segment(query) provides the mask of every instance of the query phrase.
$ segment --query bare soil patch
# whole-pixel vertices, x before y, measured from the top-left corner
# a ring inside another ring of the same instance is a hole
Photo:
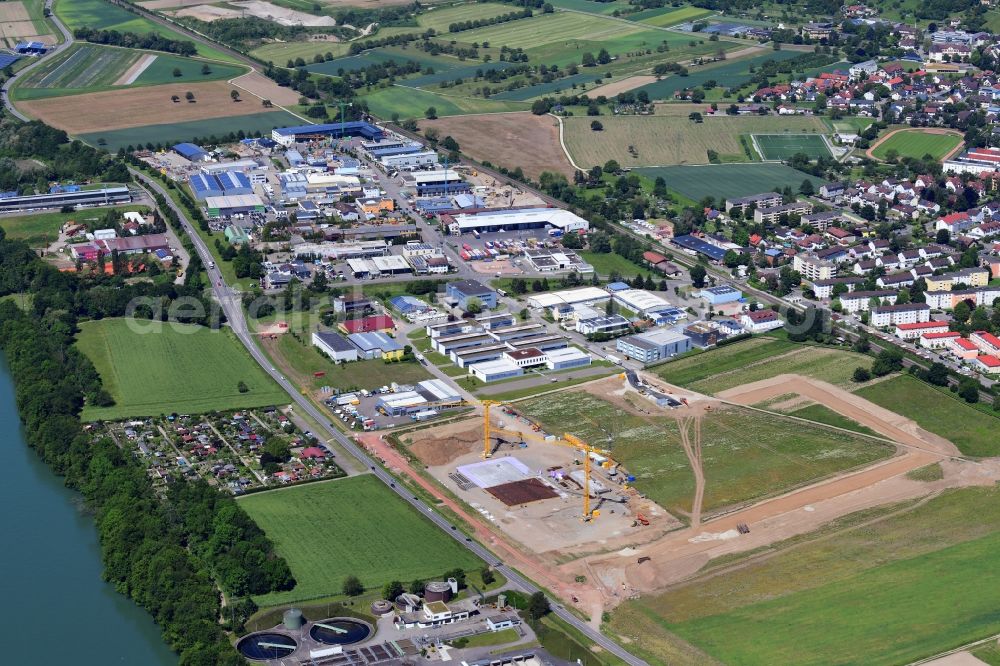
[[[460,144],[462,152],[479,161],[485,160],[512,169],[520,166],[526,175],[536,180],[543,171],[559,173],[571,178],[574,172],[559,143],[559,133],[557,121],[549,116],[537,116],[529,112],[506,113],[458,116],[420,121],[421,129],[436,128],[442,137],[450,135]]]
[[[298,104],[299,94],[290,88],[278,85],[272,80],[255,70],[231,80],[234,85],[262,99],[269,99],[273,103],[280,106],[288,106]]]
[[[235,103],[230,96],[231,84],[221,82],[174,84],[92,93],[66,97],[32,100],[19,103],[20,110],[33,117],[71,133],[78,134],[149,125],[253,114],[261,111],[261,105],[247,102]],[[190,90],[195,96],[195,102],[187,102],[185,96]],[[174,94],[181,100],[175,103],[170,100]]]
[[[599,96],[613,97],[621,93],[629,91],[647,84],[655,82],[657,80],[655,76],[647,75],[635,75],[618,81],[597,87],[588,92],[588,97],[593,99]]]
[[[186,6],[178,11],[168,12],[172,15],[178,17],[188,17],[209,23],[217,20],[241,18],[241,12],[230,7],[225,7],[200,4],[202,5]]]
[[[114,85],[130,85],[154,62],[158,55],[153,54],[147,54],[140,58],[114,82]]]
[[[464,455],[468,454],[480,448],[482,439],[481,428],[477,427],[478,418],[471,427],[469,421],[463,421],[459,423],[415,432],[410,436],[404,435],[404,440],[411,436],[413,441],[408,450],[427,466],[445,465]]]
[[[30,21],[30,16],[22,2],[16,1],[14,2],[3,2],[0,6],[0,22],[7,22]]]

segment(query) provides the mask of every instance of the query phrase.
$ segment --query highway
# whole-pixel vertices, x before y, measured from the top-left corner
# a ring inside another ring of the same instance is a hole
[[[518,572],[501,561],[489,550],[460,531],[452,522],[396,482],[396,478],[386,471],[349,437],[331,423],[329,414],[325,414],[301,393],[270,361],[255,343],[247,325],[238,293],[229,287],[218,268],[211,268],[214,260],[208,248],[181,207],[177,206],[163,187],[144,173],[129,169],[137,180],[164,197],[168,206],[176,213],[205,267],[215,296],[219,302],[233,331],[251,355],[289,395],[297,409],[308,415],[347,451],[397,494],[470,551],[504,575],[515,588],[530,594],[541,590]],[[550,597],[549,602],[553,613],[579,631],[590,640],[631,666],[646,666],[647,662],[636,657],[589,625],[560,604],[558,600]]]

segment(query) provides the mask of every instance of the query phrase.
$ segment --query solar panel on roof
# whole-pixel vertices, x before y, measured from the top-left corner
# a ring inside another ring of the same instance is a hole
[[[0,68],[3,68],[13,64],[15,62],[20,59],[20,56],[15,54],[0,53]]]

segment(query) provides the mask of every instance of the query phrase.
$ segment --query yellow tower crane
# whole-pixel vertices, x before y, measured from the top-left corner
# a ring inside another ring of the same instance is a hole
[[[592,446],[572,434],[564,433],[563,439],[545,440],[553,444],[575,448],[583,451],[584,483],[583,493],[584,505],[582,520],[588,521],[599,515],[599,511],[590,511],[590,488],[592,455],[599,455],[606,458],[610,461],[610,451]]]

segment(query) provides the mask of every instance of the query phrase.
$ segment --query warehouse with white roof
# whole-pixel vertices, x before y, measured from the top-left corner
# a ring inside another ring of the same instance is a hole
[[[566,232],[577,231],[586,231],[589,227],[589,221],[567,210],[556,208],[527,208],[517,209],[489,210],[477,213],[462,213],[448,216],[449,231],[454,234],[470,233],[474,231],[491,232],[552,227]]]
[[[579,304],[594,305],[606,302],[612,297],[608,292],[597,287],[589,286],[566,290],[534,294],[528,298],[528,306],[535,309],[556,307],[563,305],[574,305]]]

